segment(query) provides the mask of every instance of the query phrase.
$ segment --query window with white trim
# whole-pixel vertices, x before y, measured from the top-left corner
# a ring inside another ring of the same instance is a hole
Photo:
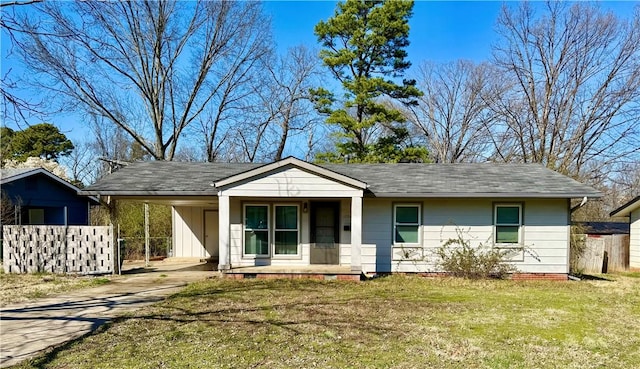
[[[244,205],[244,255],[269,255],[269,205]]]
[[[522,212],[522,206],[519,204],[496,204],[494,211],[494,244],[519,244],[521,240]]]
[[[419,229],[421,221],[421,206],[418,204],[396,204],[394,207],[394,244],[419,244]]]
[[[286,256],[299,255],[299,240],[300,230],[299,213],[300,215],[299,205],[295,204],[244,204],[244,250],[243,254],[249,256]]]
[[[275,205],[274,210],[275,215],[274,242],[274,255],[298,255],[299,233],[299,207],[296,205]]]

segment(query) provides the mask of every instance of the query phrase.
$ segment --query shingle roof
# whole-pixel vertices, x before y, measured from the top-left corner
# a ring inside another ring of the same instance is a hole
[[[400,163],[398,164],[353,164],[323,165],[327,168],[359,179],[369,184],[369,190],[380,197],[401,197],[405,196],[432,197],[559,197],[572,198],[585,197],[601,197],[600,193],[593,188],[537,164],[478,163],[468,164],[422,164]]]
[[[97,182],[85,188],[82,194],[123,195],[199,195],[217,194],[217,190],[211,185],[216,181],[257,167],[262,164],[232,163],[208,163],[153,161],[136,162],[123,167],[117,171],[104,177]]]
[[[492,163],[470,164],[403,164],[323,164],[322,167],[364,182],[368,185],[367,195],[381,197],[551,197],[559,198],[600,197],[601,193],[592,188],[537,164],[498,164]],[[87,195],[113,195],[128,196],[151,195],[214,195],[218,192],[213,186],[214,182],[258,167],[264,164],[168,162],[151,161],[133,163],[105,177],[81,192]]]
[[[577,222],[573,223],[582,227],[585,234],[599,235],[616,234],[630,234],[630,224],[627,222]]]

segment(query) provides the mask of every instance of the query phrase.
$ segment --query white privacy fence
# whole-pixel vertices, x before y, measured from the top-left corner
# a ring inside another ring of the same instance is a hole
[[[112,253],[113,231],[112,226],[33,226],[5,225],[2,229],[3,264],[5,273],[32,273],[37,272],[90,274],[109,273],[113,272],[113,257]]]

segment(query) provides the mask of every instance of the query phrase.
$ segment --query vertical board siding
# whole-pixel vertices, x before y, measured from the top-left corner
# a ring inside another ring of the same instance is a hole
[[[178,257],[187,257],[208,258],[212,256],[206,249],[204,237],[204,227],[218,227],[218,224],[204,224],[204,211],[208,209],[204,207],[190,206],[175,206],[172,208],[173,224],[173,238],[174,252],[173,256]]]
[[[61,274],[66,273],[91,274],[106,273],[112,273],[112,227],[108,226],[17,226],[5,225],[3,229],[3,264],[5,273],[24,273],[45,272]]]
[[[640,208],[630,213],[630,232],[629,255],[629,261],[630,267],[636,269],[640,269]]]

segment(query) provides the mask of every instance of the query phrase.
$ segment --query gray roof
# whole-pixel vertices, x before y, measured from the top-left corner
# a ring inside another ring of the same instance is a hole
[[[403,163],[399,164],[322,164],[321,167],[364,182],[368,185],[365,195],[380,197],[508,197],[568,198],[593,197],[600,197],[601,193],[592,188],[537,164],[504,164],[488,163],[466,164],[424,164]],[[169,162],[151,161],[133,163],[105,177],[94,184],[84,189],[81,193],[87,195],[140,196],[175,196],[214,195],[218,192],[212,183],[259,167],[265,164]]]
[[[601,193],[590,187],[537,164],[478,163],[466,164],[422,164],[401,163],[397,164],[357,164],[323,165],[327,168],[356,178],[367,183],[371,192],[380,197],[406,197],[410,196],[427,197],[557,197],[561,198],[600,197]]]

